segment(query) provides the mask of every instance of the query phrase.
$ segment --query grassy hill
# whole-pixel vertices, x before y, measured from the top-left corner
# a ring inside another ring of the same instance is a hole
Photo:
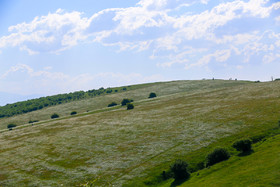
[[[191,178],[187,181],[178,186],[186,187],[191,186],[214,186],[212,187],[221,186],[280,186],[280,148],[280,135],[277,135],[259,143],[253,147],[254,152],[247,156],[235,156],[231,158],[227,161],[217,164],[215,166],[193,173]],[[165,185],[161,185],[167,187],[172,185],[173,180],[169,180]]]
[[[234,141],[242,137],[253,137],[269,132],[278,125],[280,106],[280,82],[256,83],[244,81],[203,80],[201,81],[177,81],[130,86],[126,92],[115,93],[49,107],[38,111],[1,119],[0,126],[3,130],[0,134],[0,186],[72,186],[89,183],[95,186],[125,185],[129,186],[158,185],[168,185],[169,180],[158,184],[156,178],[163,170],[167,170],[172,162],[179,157],[189,161],[192,168],[204,160],[205,154],[217,146],[229,147]],[[124,98],[130,98],[134,100],[135,109],[127,111],[125,107],[118,106],[109,108],[105,107],[112,101],[120,102]],[[5,130],[8,123],[16,123],[22,127],[9,131]],[[33,126],[25,125],[30,119],[40,121]],[[51,121],[50,115],[55,112],[62,117]],[[154,92],[159,96],[152,99],[147,98],[150,92]],[[77,111],[78,115],[70,116],[70,111]]]
[[[209,81],[178,81],[146,84],[135,85],[117,88],[111,88],[114,90],[121,90],[118,92],[113,92],[109,94],[94,97],[80,100],[58,105],[47,107],[40,110],[35,111],[11,117],[7,118],[1,118],[0,125],[0,129],[7,129],[7,124],[12,123],[19,125],[27,124],[30,120],[33,121],[37,120],[41,121],[50,119],[51,114],[55,112],[62,116],[68,116],[72,111],[76,111],[79,113],[84,113],[90,111],[97,110],[106,107],[110,102],[114,101],[120,103],[123,98],[127,97],[132,98],[136,101],[147,99],[149,93],[154,91],[160,96],[168,95],[173,94],[184,92],[190,93],[194,93],[204,91],[208,89],[218,89],[220,88],[249,83],[246,81],[226,81],[218,80],[209,83]],[[122,88],[126,88],[126,91],[122,91]]]

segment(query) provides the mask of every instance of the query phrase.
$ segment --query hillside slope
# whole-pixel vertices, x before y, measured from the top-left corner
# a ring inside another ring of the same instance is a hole
[[[123,93],[104,96],[98,98],[64,104],[28,114],[16,116],[1,122],[3,127],[8,121],[26,121],[31,114],[43,120],[48,118],[53,111],[68,117],[71,110],[77,110],[82,115],[72,116],[62,119],[46,121],[36,125],[0,133],[0,185],[7,186],[56,186],[60,185],[71,186],[78,185],[90,181],[95,186],[106,186],[115,185],[120,186],[136,179],[140,186],[144,184],[136,178],[146,179],[150,171],[160,167],[159,171],[168,166],[176,158],[190,155],[197,150],[206,148],[224,138],[229,142],[239,137],[255,135],[268,129],[275,127],[278,121],[280,108],[279,102],[280,82],[261,83],[215,80],[207,80],[203,81],[180,81],[149,84],[137,89]],[[112,101],[119,101],[126,97],[134,99],[135,109],[127,111],[125,107],[114,107],[107,109],[107,104]],[[160,97],[152,99],[147,99],[148,94],[153,91]],[[82,114],[87,110],[91,111]]]
[[[208,186],[212,187],[233,186],[274,186],[280,186],[280,145],[280,135],[277,135],[253,147],[254,151],[251,155],[241,157],[235,156],[231,158],[227,161],[217,164],[213,167],[202,170],[193,174],[191,178],[186,182],[179,186],[185,187],[192,186]],[[166,186],[170,186],[170,183],[165,185]]]
[[[221,80],[211,81],[204,80],[206,81],[180,81],[164,82],[145,84],[135,85],[117,88],[114,89],[120,90],[122,88],[126,88],[128,91],[121,91],[94,97],[71,102],[53,106],[44,108],[43,109],[11,117],[5,118],[0,118],[0,129],[7,129],[7,124],[11,123],[15,123],[17,125],[22,125],[28,123],[31,119],[31,121],[40,120],[38,121],[46,120],[50,119],[51,114],[55,112],[62,116],[68,116],[73,111],[77,111],[78,113],[82,113],[99,109],[106,107],[110,103],[114,101],[120,103],[122,99],[127,97],[132,98],[136,101],[147,99],[149,92],[156,92],[160,96],[184,92],[190,94],[198,92],[202,92],[208,89],[210,90],[229,87],[251,83],[247,81],[225,81]]]

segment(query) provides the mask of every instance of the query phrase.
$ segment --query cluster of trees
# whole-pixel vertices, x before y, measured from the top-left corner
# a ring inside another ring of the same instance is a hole
[[[163,171],[162,176],[164,180],[172,177],[176,180],[185,180],[189,178],[190,176],[191,171],[188,167],[188,163],[184,161],[179,159],[180,160],[177,160],[172,164],[167,172]],[[205,167],[209,167],[215,164],[226,160],[230,158],[230,153],[224,148],[217,148],[211,152],[207,155],[204,163],[202,163],[203,165],[199,168],[203,169]],[[234,148],[238,151],[240,151],[239,155],[247,153],[250,153],[252,150],[252,141],[248,139],[242,139],[244,140],[239,140],[235,142],[232,146]]]
[[[134,107],[133,103],[132,105],[133,99],[124,98],[121,102],[121,106],[127,106],[127,110],[130,110],[134,108]],[[111,102],[113,103],[108,104],[108,107],[112,107],[118,105],[116,102]]]
[[[111,89],[107,89],[101,88],[97,90],[90,90],[86,92],[81,91],[67,94],[62,94],[51,96],[46,97],[42,97],[38,99],[34,99],[26,101],[14,103],[15,104],[9,104],[3,107],[0,107],[0,118],[7,117],[17,114],[25,113],[44,108],[45,107],[63,103],[68,102],[73,100],[77,100],[93,96],[99,95],[106,92],[107,93],[111,93],[114,91]],[[121,106],[127,106],[127,110],[131,110],[135,108],[134,107],[133,103],[132,105],[133,99],[124,98],[121,102]],[[56,113],[51,114],[51,119],[59,118],[60,116]],[[6,127],[10,130],[17,126],[14,124],[10,124]],[[150,93],[148,98],[153,98],[157,96],[154,92]],[[108,107],[119,105],[115,102],[113,102],[109,104],[108,103]],[[76,111],[72,111],[69,115],[76,115],[77,113]],[[33,123],[38,122],[38,120],[30,120],[29,123]],[[127,90],[125,87],[121,89],[123,90]],[[119,90],[115,90],[116,93]]]
[[[26,100],[28,101],[17,102],[12,104],[8,104],[4,106],[0,107],[0,118],[8,117],[19,114],[26,113],[42,109],[43,108],[69,102],[97,96],[104,94],[109,94],[113,92],[118,92],[119,89],[114,89],[114,90],[110,88],[105,89],[102,87],[98,89],[89,90],[85,92],[83,91],[79,91],[71,93],[64,94],[60,94],[52,96],[43,97],[36,99]],[[127,90],[125,87],[121,89],[119,90]]]

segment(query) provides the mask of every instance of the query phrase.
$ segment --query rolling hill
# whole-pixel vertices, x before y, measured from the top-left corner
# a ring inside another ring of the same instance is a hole
[[[181,185],[195,184],[203,186],[212,180],[210,173],[216,173],[216,181],[224,172],[228,172],[223,168],[217,171],[213,168],[210,172],[205,170],[197,171],[196,165],[204,161],[206,153],[218,146],[229,147],[235,140],[245,137],[255,137],[263,135],[270,135],[278,126],[280,106],[280,82],[257,83],[246,81],[208,80],[199,81],[180,81],[164,82],[130,86],[126,92],[118,92],[66,103],[45,108],[32,112],[1,119],[0,126],[2,130],[0,134],[0,186],[78,186],[82,184],[90,186],[119,186],[170,185],[173,180],[157,181],[158,176],[177,158],[187,160],[194,172],[189,180]],[[123,98],[133,99],[134,109],[128,110],[124,107],[118,106],[107,108],[108,104],[114,101],[120,103]],[[8,123],[16,123],[18,127],[10,131],[6,129]],[[55,112],[59,114],[60,118],[50,120],[50,115]],[[157,98],[148,99],[149,92],[156,92]],[[195,171],[202,173],[198,176],[206,176],[205,180],[195,176]],[[28,124],[28,120],[40,120],[33,125]],[[261,152],[257,151],[245,159],[256,156]],[[272,177],[263,183],[264,185],[276,179]],[[271,145],[278,146],[276,137],[276,141],[271,140]],[[70,116],[71,111],[77,111],[78,115]],[[269,148],[269,142],[265,142],[262,146]],[[237,164],[237,160],[232,170],[237,171]],[[214,167],[222,167],[225,163]],[[231,149],[231,154],[236,154]]]

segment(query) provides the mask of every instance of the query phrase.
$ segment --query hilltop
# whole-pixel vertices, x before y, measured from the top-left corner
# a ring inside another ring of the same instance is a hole
[[[217,146],[230,147],[235,140],[245,137],[254,137],[266,134],[278,127],[279,114],[280,108],[279,101],[280,82],[255,83],[247,81],[202,80],[200,81],[180,81],[164,82],[130,86],[126,91],[112,93],[70,102],[48,107],[32,112],[1,119],[0,150],[0,185],[7,186],[76,186],[87,183],[96,186],[106,186],[115,185],[119,186],[168,185],[170,181],[156,181],[157,177],[168,168],[175,159],[180,158],[190,162],[190,166],[195,171],[197,165],[205,159],[205,154]],[[119,105],[108,109],[107,105],[113,101],[119,104],[123,98],[134,99],[134,110],[127,110]],[[5,128],[10,122],[19,125],[13,130],[9,131]],[[60,118],[50,119],[51,113],[59,113]],[[148,98],[150,92],[156,92],[157,98]],[[40,121],[32,125],[27,123],[31,119]],[[77,111],[77,115],[71,116],[71,111]],[[196,178],[191,177],[189,183]]]

